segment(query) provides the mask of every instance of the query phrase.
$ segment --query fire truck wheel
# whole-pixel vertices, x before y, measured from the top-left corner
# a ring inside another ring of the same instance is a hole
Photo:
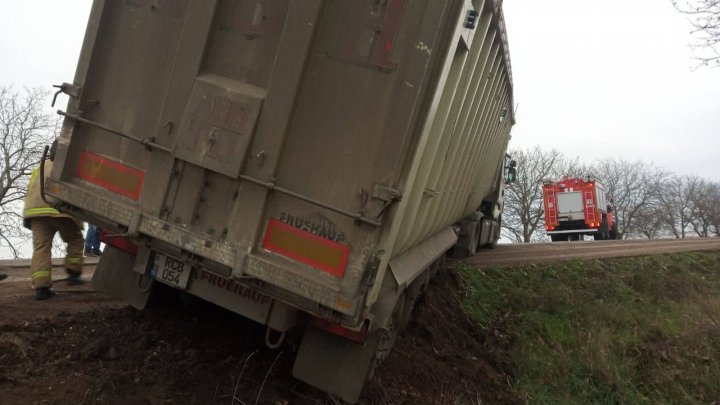
[[[557,235],[551,235],[551,241],[553,242],[564,241],[568,241],[568,235],[559,234]]]
[[[606,220],[603,219],[602,223],[600,227],[597,232],[593,235],[595,240],[605,240],[610,239],[610,237],[609,232],[607,228],[607,224]]]
[[[613,240],[618,239],[618,229],[617,224],[613,224],[613,226],[609,232],[609,238]]]

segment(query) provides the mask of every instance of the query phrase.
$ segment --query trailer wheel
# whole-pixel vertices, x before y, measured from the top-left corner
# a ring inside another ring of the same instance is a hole
[[[412,312],[420,298],[427,289],[430,278],[430,269],[428,268],[403,292],[401,298],[404,297],[404,300],[402,314],[399,318],[398,323],[398,331],[401,333],[406,330],[412,318]]]
[[[377,369],[380,365],[389,355],[400,332],[403,325],[407,326],[408,322],[404,322],[406,301],[406,294],[402,293],[398,300],[391,316],[383,328],[375,332],[381,335],[373,357],[367,376],[366,381],[370,381],[374,376]]]
[[[499,216],[496,222],[496,229],[494,229],[494,234],[491,239],[484,247],[491,249],[494,249],[497,245],[501,237],[502,221],[502,216]]]

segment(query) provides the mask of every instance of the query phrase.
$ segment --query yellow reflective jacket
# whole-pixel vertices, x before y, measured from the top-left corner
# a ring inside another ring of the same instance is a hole
[[[73,218],[70,216],[59,212],[55,209],[51,207],[43,201],[40,192],[39,171],[40,167],[39,165],[33,170],[25,199],[25,205],[23,213],[24,223],[25,227],[30,228],[30,219],[40,217],[64,217]],[[45,164],[44,172],[46,179],[52,169],[52,162],[48,160]],[[77,221],[80,227],[82,223]]]

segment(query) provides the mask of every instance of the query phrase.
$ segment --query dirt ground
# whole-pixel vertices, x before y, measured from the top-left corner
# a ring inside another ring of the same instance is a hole
[[[25,269],[9,269],[10,277],[0,284],[0,404],[340,404],[338,400],[293,378],[291,373],[297,340],[291,338],[278,350],[267,350],[262,343],[264,331],[259,325],[202,302],[166,305],[138,312],[121,302],[91,291],[90,286],[72,287],[56,282],[57,297],[43,302],[34,300]],[[460,308],[458,279],[447,270],[434,280],[429,291],[416,308],[414,320],[396,343],[394,351],[364,390],[361,404],[466,404],[519,402],[509,386],[505,350],[510,344],[501,324],[487,331],[477,329]]]

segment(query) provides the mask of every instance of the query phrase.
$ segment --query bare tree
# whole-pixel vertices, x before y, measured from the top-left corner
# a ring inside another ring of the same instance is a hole
[[[49,93],[41,89],[25,89],[21,94],[8,87],[0,87],[0,248],[9,249],[15,258],[20,257],[19,244],[29,237],[22,227],[22,216],[21,211],[31,172],[39,162],[44,145],[48,144],[53,139],[58,121],[44,111],[42,105]]]
[[[571,159],[567,157],[563,157],[557,161],[551,173],[552,180],[560,180],[563,176],[567,176],[569,178],[586,178],[591,177],[595,170],[593,166],[580,162],[579,158]]]
[[[570,165],[558,150],[544,151],[537,146],[530,150],[513,150],[509,152],[517,164],[517,180],[509,186],[505,194],[505,205],[503,217],[503,234],[514,242],[523,243],[544,239],[546,235],[535,232],[542,226],[541,221],[544,215],[542,186],[544,181],[555,176],[559,167],[566,167]]]
[[[668,234],[666,225],[664,221],[664,210],[656,203],[652,203],[638,210],[634,229],[636,233],[648,239],[657,239],[667,237]]]
[[[638,223],[641,212],[650,206],[659,197],[662,181],[667,175],[664,171],[640,161],[632,162],[620,159],[609,158],[599,161],[594,165],[595,176],[605,185],[608,195],[613,198],[615,209],[615,219],[618,224],[618,234],[624,238],[641,236],[643,232],[638,229]]]
[[[693,196],[696,192],[700,179],[694,176],[680,176],[674,175],[665,179],[662,185],[662,193],[657,197],[663,211],[663,219],[666,226],[675,238],[685,238],[690,224],[694,214],[693,200]]]
[[[692,34],[696,41],[690,45],[696,52],[695,56],[701,65],[720,66],[720,0],[671,0],[675,8],[687,16],[693,27]]]
[[[720,210],[720,185],[704,179],[698,179],[696,185],[691,191],[690,197],[691,215],[689,220],[692,230],[700,237],[706,237],[710,236],[713,228],[715,228],[715,233],[718,233],[716,220]]]
[[[714,230],[715,236],[720,237],[720,183],[714,182],[711,189],[712,201],[709,210],[709,214],[710,222]]]
[[[712,225],[716,236],[720,237],[720,183],[714,183],[714,201],[712,204],[711,212],[709,216]]]

